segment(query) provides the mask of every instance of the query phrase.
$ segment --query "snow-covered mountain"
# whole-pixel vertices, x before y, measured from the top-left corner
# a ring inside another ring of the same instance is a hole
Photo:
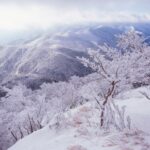
[[[57,32],[49,33],[48,31],[47,33],[34,38],[29,39],[23,42],[16,44],[16,43],[9,45],[0,47],[0,78],[1,84],[6,85],[10,85],[14,84],[19,81],[22,82],[28,86],[33,88],[37,88],[41,83],[45,82],[49,82],[63,80],[67,80],[70,76],[74,75],[83,76],[90,73],[92,71],[84,67],[76,58],[78,56],[86,56],[87,48],[97,48],[97,44],[101,44],[106,43],[112,46],[116,46],[116,35],[121,33],[126,30],[133,27],[137,30],[143,32],[146,37],[147,42],[149,42],[150,28],[149,24],[114,24],[112,25],[93,25],[74,27],[70,27]]]

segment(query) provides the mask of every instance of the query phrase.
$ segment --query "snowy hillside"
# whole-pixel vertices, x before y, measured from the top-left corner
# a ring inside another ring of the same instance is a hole
[[[149,24],[111,24],[109,25],[94,25],[71,27],[57,32],[51,33],[47,33],[34,38],[29,39],[24,42],[16,44],[16,43],[9,45],[0,47],[0,78],[1,84],[5,85],[10,84],[16,84],[16,82],[20,81],[29,87],[36,88],[44,82],[47,82],[67,80],[69,78],[73,75],[83,76],[88,74],[92,71],[83,66],[76,58],[77,56],[81,57],[82,56],[86,57],[88,48],[97,49],[97,44],[102,44],[106,43],[111,46],[116,46],[116,36],[124,31],[134,27],[137,30],[143,33],[147,38],[147,42],[149,42],[150,31]]]
[[[55,116],[48,126],[40,130],[35,132],[30,135],[19,141],[13,146],[8,150],[150,150],[150,130],[149,126],[150,122],[150,101],[146,97],[141,94],[141,92],[147,92],[147,88],[140,88],[138,89],[129,91],[119,95],[116,99],[116,103],[120,106],[126,106],[126,115],[130,115],[131,119],[131,129],[125,130],[122,132],[116,131],[114,128],[110,129],[111,133],[102,129],[100,129],[99,124],[99,114],[95,102],[91,102],[72,110],[58,116]],[[58,122],[57,117],[60,117]]]
[[[150,150],[150,9],[149,0],[131,0],[129,1],[117,0],[17,0],[0,0],[0,150]]]
[[[93,149],[103,148],[110,149],[109,147],[117,148],[121,150],[132,148],[141,147],[141,150],[148,150],[149,146],[149,121],[149,102],[150,96],[149,92],[150,78],[150,45],[146,42],[147,38],[141,32],[137,31],[132,27],[128,30],[117,36],[115,35],[116,29],[108,28],[102,26],[92,27],[92,31],[88,28],[76,29],[51,36],[47,35],[42,36],[18,46],[13,46],[13,52],[11,46],[2,47],[1,63],[0,66],[2,84],[0,89],[2,97],[0,97],[0,149],[5,150],[17,143],[12,148],[16,149],[23,141],[27,139],[27,145],[25,144],[21,150],[29,146],[28,150],[39,149],[37,148],[46,149],[39,140],[45,142],[44,146],[56,148],[56,144],[60,143],[61,148],[70,150],[77,149],[89,149],[92,144]],[[100,45],[99,41],[93,42],[94,36],[100,39],[100,35],[107,35],[105,39],[111,42],[108,36],[112,31],[112,39],[116,38],[116,47],[108,44]],[[97,48],[85,50],[82,49],[82,46],[88,48],[88,39]],[[143,86],[144,89],[132,90]],[[82,37],[86,38],[87,41],[83,40]],[[97,31],[94,35],[93,30]],[[35,142],[33,137],[31,136],[35,136]],[[119,28],[120,32],[123,29]],[[102,142],[98,143],[99,139]],[[51,139],[51,142],[47,139]],[[124,143],[128,143],[126,146]]]

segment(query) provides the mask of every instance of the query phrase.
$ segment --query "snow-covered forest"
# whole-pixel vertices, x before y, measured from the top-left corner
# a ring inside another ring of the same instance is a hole
[[[63,81],[41,84],[38,89],[34,90],[25,86],[23,83],[19,82],[12,87],[2,86],[2,90],[6,92],[5,96],[0,98],[0,149],[5,150],[9,147],[15,144],[10,150],[46,150],[50,149],[57,150],[96,150],[105,148],[108,150],[136,150],[150,150],[150,138],[148,134],[150,134],[148,127],[144,124],[150,123],[150,113],[149,109],[150,103],[150,47],[146,41],[144,35],[140,32],[131,29],[121,34],[117,35],[117,46],[114,48],[105,43],[101,45],[96,45],[96,48],[88,49],[88,55],[74,58],[92,71],[93,72],[83,77],[75,76],[70,77],[68,81]],[[78,138],[74,144],[71,136]],[[105,145],[97,142],[101,139],[104,141]],[[57,141],[60,142],[61,146],[57,145]],[[41,146],[35,146],[39,142]],[[54,142],[51,138],[57,139]],[[74,130],[78,132],[74,134]],[[83,142],[86,138],[87,142]],[[141,125],[136,124],[137,122]]]

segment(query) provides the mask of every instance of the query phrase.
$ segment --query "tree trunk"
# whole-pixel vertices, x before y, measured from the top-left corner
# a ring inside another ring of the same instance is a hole
[[[104,101],[102,105],[102,108],[100,116],[100,126],[103,127],[104,123],[104,122],[105,108],[107,103],[108,103],[109,98],[113,95],[115,88],[115,86],[118,81],[117,82],[113,81],[112,80],[111,87],[112,88],[109,88],[105,96],[104,97]]]

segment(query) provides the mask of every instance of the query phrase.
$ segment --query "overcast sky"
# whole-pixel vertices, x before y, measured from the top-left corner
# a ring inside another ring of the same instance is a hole
[[[64,24],[84,22],[88,21],[111,22],[123,22],[128,21],[132,22],[143,21],[150,21],[150,9],[149,0],[0,0],[0,30],[21,30],[29,28],[47,28],[53,26],[57,24]]]

